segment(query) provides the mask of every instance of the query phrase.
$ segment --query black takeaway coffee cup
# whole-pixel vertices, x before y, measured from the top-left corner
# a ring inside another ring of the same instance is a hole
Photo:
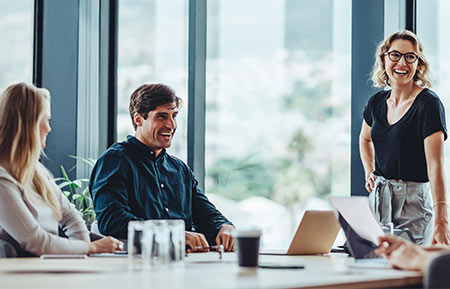
[[[256,267],[258,264],[259,249],[261,234],[261,230],[257,228],[250,228],[248,229],[239,229],[234,232],[234,236],[236,240],[237,248],[238,260],[239,266],[248,267]]]

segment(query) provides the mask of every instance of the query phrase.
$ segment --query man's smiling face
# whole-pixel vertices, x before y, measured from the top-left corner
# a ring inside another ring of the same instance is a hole
[[[156,109],[149,111],[146,118],[139,114],[135,114],[134,119],[137,126],[135,137],[140,141],[146,145],[154,151],[157,156],[162,150],[170,147],[172,139],[175,133],[177,126],[176,118],[180,109],[175,102],[174,102],[159,106]]]

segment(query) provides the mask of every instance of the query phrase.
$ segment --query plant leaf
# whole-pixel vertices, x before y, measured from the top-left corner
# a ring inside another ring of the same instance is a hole
[[[60,184],[59,182],[58,187],[61,189],[68,186],[71,187],[69,186],[73,185],[73,182],[71,181],[66,181],[61,183]]]
[[[70,181],[70,179],[69,179],[67,174],[63,166],[61,164],[60,168],[61,166],[61,170],[64,178],[68,181]],[[71,194],[73,194],[73,190],[76,188],[73,188],[70,184],[69,187]]]
[[[90,168],[93,168],[95,164],[96,161],[94,159],[90,158],[85,158],[72,155],[69,155],[69,157],[73,158],[82,162],[90,166]]]
[[[68,191],[62,191],[63,195],[67,198],[69,198],[70,194],[70,192]]]

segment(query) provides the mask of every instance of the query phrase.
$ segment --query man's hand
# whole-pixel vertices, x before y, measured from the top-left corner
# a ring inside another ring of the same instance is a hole
[[[226,224],[222,225],[216,237],[215,242],[216,240],[216,245],[222,245],[224,246],[224,250],[228,252],[233,251],[234,251],[234,239],[231,234],[234,229],[235,228],[231,225]]]
[[[404,239],[399,238],[394,235],[386,235],[378,238],[379,242],[378,247],[375,251],[375,253],[379,255],[383,255],[387,258],[389,259],[391,254],[401,246],[406,243],[406,240]]]
[[[203,234],[199,233],[186,231],[185,234],[185,244],[188,248],[188,252],[205,252],[209,251],[209,245],[206,239]]]
[[[391,264],[396,268],[407,270],[420,271],[424,271],[429,262],[433,256],[431,253],[427,252],[421,247],[406,240],[397,237],[393,235],[387,235],[385,236],[379,237],[379,246],[376,250],[375,253],[386,256]]]

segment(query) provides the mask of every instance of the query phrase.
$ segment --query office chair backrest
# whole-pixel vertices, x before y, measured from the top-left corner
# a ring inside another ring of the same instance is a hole
[[[8,242],[0,239],[0,258],[10,258],[17,257],[18,254],[17,253],[16,249]]]
[[[426,274],[424,278],[424,289],[445,288],[450,288],[450,253],[448,254],[441,255],[433,259],[428,268],[428,272]]]

